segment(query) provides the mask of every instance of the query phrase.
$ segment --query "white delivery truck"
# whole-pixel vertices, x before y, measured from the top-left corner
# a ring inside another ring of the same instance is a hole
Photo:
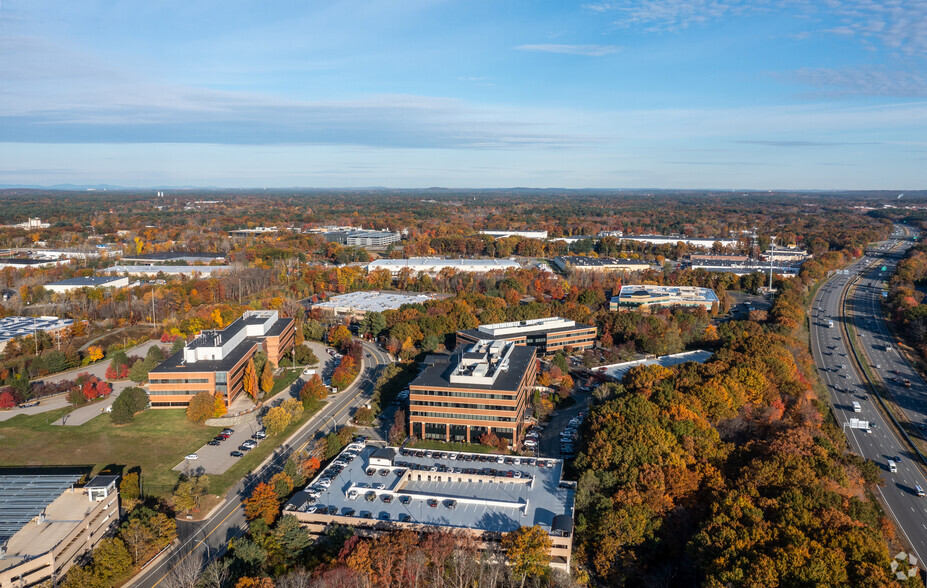
[[[861,411],[861,406],[859,402],[857,401],[853,401],[852,404],[854,413],[860,413]]]
[[[871,425],[870,421],[851,418],[849,422],[851,428],[856,429],[863,430],[868,433],[871,433]]]

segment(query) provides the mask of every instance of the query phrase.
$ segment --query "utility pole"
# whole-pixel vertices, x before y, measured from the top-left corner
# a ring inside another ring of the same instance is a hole
[[[775,242],[776,236],[771,236],[770,255],[769,281],[769,289],[771,293],[772,287],[771,289],[772,283],[772,277],[773,261],[775,254]]]

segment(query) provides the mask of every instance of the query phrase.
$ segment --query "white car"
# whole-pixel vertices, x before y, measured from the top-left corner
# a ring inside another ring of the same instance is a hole
[[[318,482],[317,485],[326,488],[330,487],[331,483],[331,481],[327,479],[323,479]]]
[[[347,498],[350,500],[356,500],[358,496],[358,491],[356,490],[352,490],[348,492]]]
[[[194,453],[190,453],[192,454],[188,454],[185,458],[187,460],[197,460],[198,458],[198,454]]]
[[[504,463],[505,459],[503,455],[502,457],[501,455],[497,457],[496,462],[497,463],[501,464]]]

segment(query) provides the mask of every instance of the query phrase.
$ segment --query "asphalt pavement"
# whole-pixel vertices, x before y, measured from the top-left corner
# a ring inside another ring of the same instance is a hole
[[[812,354],[827,388],[835,417],[844,430],[851,446],[856,452],[880,466],[884,483],[879,489],[883,505],[920,562],[923,554],[927,555],[927,497],[917,496],[916,487],[927,489],[927,480],[909,445],[890,421],[884,417],[864,375],[856,369],[844,328],[856,328],[857,338],[867,351],[874,350],[870,362],[880,366],[876,371],[880,374],[888,374],[890,369],[903,369],[893,351],[875,352],[873,345],[886,343],[887,331],[877,306],[867,303],[867,297],[873,294],[872,288],[880,283],[880,268],[885,264],[884,278],[891,275],[898,254],[910,247],[910,242],[894,239],[903,236],[896,230],[891,241],[880,244],[889,248],[864,257],[848,268],[848,273],[837,273],[822,286],[813,302],[810,320]],[[852,320],[844,313],[843,294],[859,274],[866,289],[857,289],[845,305],[854,312]],[[871,422],[869,428],[853,428],[851,418]],[[913,390],[922,408],[927,408],[923,401],[923,383],[919,382],[920,390]],[[888,461],[900,456],[896,473],[890,472]],[[853,402],[859,403],[860,411],[855,413]]]
[[[327,405],[291,437],[272,455],[253,472],[237,484],[227,493],[225,502],[205,521],[178,521],[179,542],[169,549],[167,553],[136,576],[126,585],[141,588],[152,588],[165,582],[175,569],[181,569],[191,561],[203,566],[224,553],[230,539],[243,535],[247,529],[242,503],[257,483],[269,479],[285,462],[289,456],[306,448],[317,439],[346,422],[354,409],[366,402],[372,392],[373,385],[381,367],[391,362],[390,357],[374,345],[364,342],[365,352],[361,374],[350,387],[330,399]]]

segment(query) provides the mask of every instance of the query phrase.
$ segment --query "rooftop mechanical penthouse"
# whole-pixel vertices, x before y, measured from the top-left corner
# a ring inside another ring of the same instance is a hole
[[[276,366],[285,353],[294,345],[295,320],[291,318],[280,318],[277,311],[247,311],[222,331],[214,330],[205,331],[149,373],[151,408],[186,407],[193,396],[203,391],[213,394],[222,394],[228,408],[243,391],[243,375],[248,361],[260,350],[266,351],[269,362]]]
[[[426,368],[410,385],[410,422],[411,434],[420,438],[464,442],[478,442],[481,435],[491,432],[511,445],[520,441],[528,394],[535,381],[537,373],[536,351],[533,347],[521,346],[509,341],[483,341],[460,347],[450,356],[431,356],[426,359]]]
[[[473,535],[482,550],[500,542],[504,533],[515,531],[520,527],[538,525],[551,536],[552,546],[549,553],[552,565],[569,571],[572,542],[575,483],[562,480],[563,463],[559,460],[458,452],[445,452],[351,444],[302,491],[296,493],[284,508],[284,513],[294,515],[312,534],[322,536],[331,525],[349,525],[363,536],[401,529],[420,531],[455,530]]]

